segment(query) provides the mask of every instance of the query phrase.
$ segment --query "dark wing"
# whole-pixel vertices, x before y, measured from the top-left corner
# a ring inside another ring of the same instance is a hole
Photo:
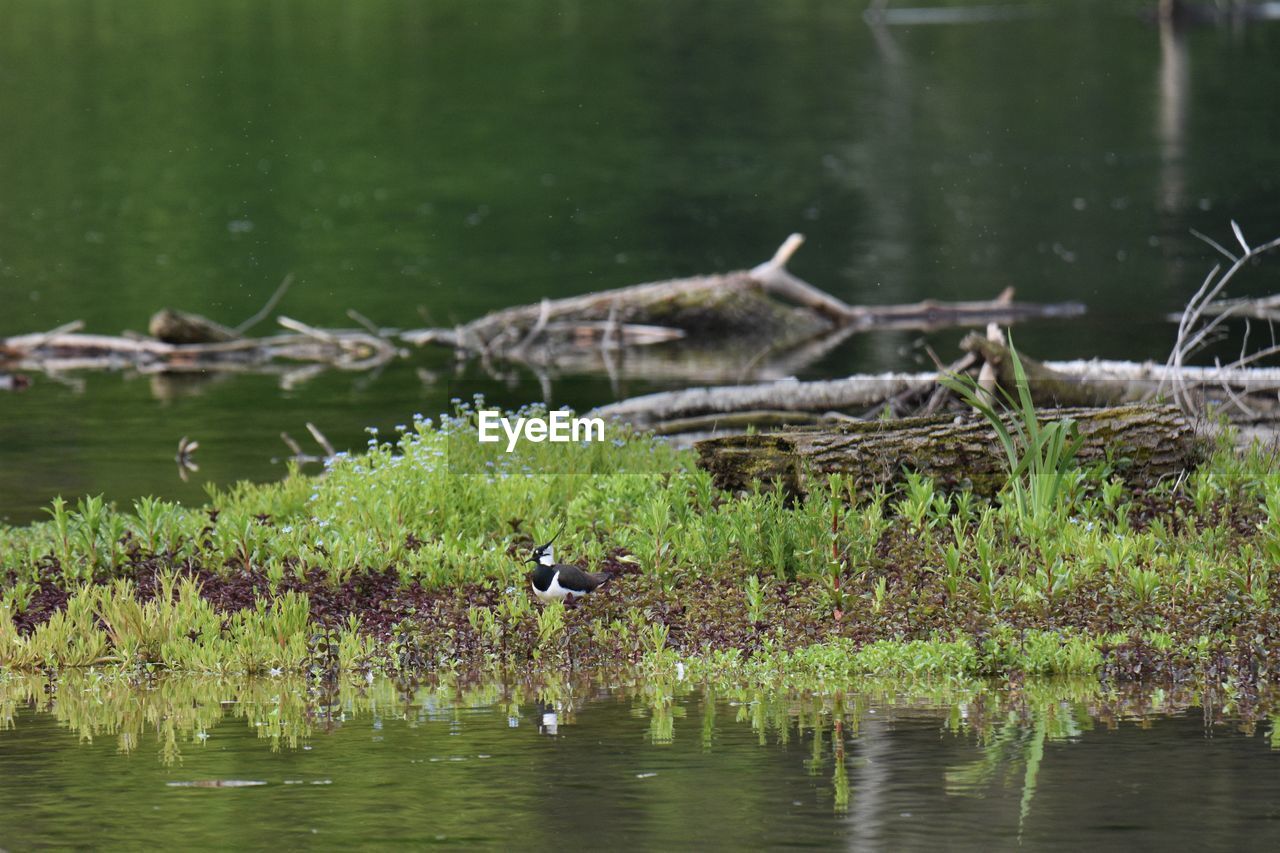
[[[588,573],[573,565],[559,565],[555,567],[559,572],[558,582],[560,586],[572,592],[579,593],[590,593],[607,581],[611,577],[604,573]]]

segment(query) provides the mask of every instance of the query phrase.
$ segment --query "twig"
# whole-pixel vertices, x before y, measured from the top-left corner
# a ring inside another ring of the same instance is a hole
[[[352,320],[377,337],[385,339],[388,337],[382,329],[375,324],[368,318],[357,310],[353,309],[347,309],[346,314]]]
[[[307,422],[305,426],[315,440],[324,450],[327,457],[332,457],[336,455],[336,451],[325,435],[311,422]]]
[[[614,345],[615,331],[617,324],[618,302],[614,301],[611,305],[609,314],[601,340],[601,351],[607,351]]]
[[[308,325],[286,316],[277,317],[277,322],[280,326],[312,338],[332,344],[339,344],[339,338],[331,333]]]
[[[29,352],[38,349],[50,340],[65,334],[75,333],[84,328],[83,320],[75,320],[38,335],[28,338],[22,342],[22,348]]]
[[[790,273],[785,266],[804,241],[803,235],[794,232],[781,245],[770,260],[758,265],[749,271],[749,276],[762,284],[768,292],[809,308],[839,323],[847,322],[858,313],[855,309],[837,298],[813,286]]]
[[[234,327],[234,331],[241,335],[265,318],[276,306],[291,286],[293,279],[293,273],[289,272],[284,278],[272,295],[260,310],[239,325]]]
[[[1218,296],[1246,263],[1269,251],[1280,247],[1280,237],[1252,248],[1238,224],[1233,220],[1230,227],[1245,253],[1237,257],[1211,238],[1196,231],[1191,232],[1233,261],[1225,273],[1220,266],[1215,264],[1187,305],[1179,319],[1177,338],[1165,365],[1175,370],[1171,383],[1174,401],[1188,414],[1194,414],[1198,408],[1187,393],[1186,381],[1180,370],[1188,359],[1222,333],[1222,326],[1229,319],[1243,314],[1252,303],[1246,300],[1228,303],[1216,302]],[[1227,368],[1238,368],[1271,354],[1274,347],[1246,356],[1249,327],[1247,323],[1240,358]],[[1242,413],[1253,412],[1224,382],[1223,389]]]
[[[517,353],[524,353],[544,330],[550,317],[550,300],[544,297],[541,302],[537,321],[528,333],[512,350]]]
[[[295,457],[301,457],[304,455],[301,447],[287,432],[283,431],[279,434],[282,440],[292,452]]]
[[[1194,228],[1190,228],[1190,233],[1217,250],[1232,262],[1235,262],[1239,259],[1218,242],[1212,238]]]

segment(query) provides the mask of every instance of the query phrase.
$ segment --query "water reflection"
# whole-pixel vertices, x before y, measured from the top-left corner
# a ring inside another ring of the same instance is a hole
[[[381,732],[390,720],[408,725],[457,720],[471,711],[493,712],[513,729],[532,718],[541,734],[572,738],[580,717],[620,706],[647,722],[645,741],[660,747],[695,733],[703,751],[712,751],[725,722],[748,729],[760,747],[812,738],[805,767],[847,774],[845,748],[880,741],[900,720],[930,720],[941,733],[973,740],[978,757],[947,769],[946,793],[970,797],[1015,766],[1026,766],[1030,789],[1045,742],[1073,742],[1096,728],[1113,730],[1128,722],[1146,729],[1156,720],[1194,710],[1202,716],[1206,738],[1219,728],[1253,736],[1260,722],[1269,728],[1271,748],[1280,749],[1280,712],[1271,711],[1272,702],[1230,700],[1189,691],[1152,688],[1105,689],[1093,680],[1039,682],[1011,687],[981,682],[903,687],[875,680],[821,695],[719,687],[668,678],[603,682],[589,677],[499,681],[444,679],[420,682],[386,678],[317,682],[296,678],[214,678],[171,676],[145,680],[72,671],[56,679],[46,675],[0,676],[0,730],[16,730],[21,718],[50,717],[84,744],[114,737],[118,753],[129,755],[152,741],[162,765],[181,763],[185,749],[205,746],[220,726],[238,722],[250,728],[269,751],[295,750],[353,724]],[[858,767],[873,762],[862,752]]]
[[[544,808],[555,791],[584,791],[613,816],[610,832],[668,842],[702,838],[745,844],[803,840],[864,846],[923,844],[935,832],[972,833],[975,821],[986,834],[954,836],[961,847],[993,839],[1043,841],[1108,786],[1097,779],[1156,772],[1176,791],[1270,765],[1268,754],[1280,745],[1270,702],[1158,689],[1104,689],[1095,682],[902,686],[873,682],[817,694],[740,689],[665,678],[472,681],[452,677],[419,683],[389,679],[318,684],[292,679],[227,680],[173,677],[137,682],[91,674],[69,674],[54,682],[42,676],[0,678],[0,763],[9,770],[0,781],[0,816],[15,803],[35,802],[57,814],[70,798],[110,812],[119,798],[166,807],[161,789],[186,797],[262,797],[262,811],[298,807],[298,790],[349,833],[372,813],[403,812],[404,841],[425,826],[454,838],[460,826],[448,809],[474,809],[476,796],[495,800],[481,811],[495,833],[531,832],[523,815]],[[32,843],[83,844],[84,838],[25,828],[0,817],[0,836]],[[575,825],[565,830],[587,844],[601,826]],[[743,823],[742,808],[758,811],[761,824]],[[1270,735],[1270,747],[1255,740],[1260,727]],[[1262,782],[1257,797],[1278,794]],[[226,830],[210,816],[209,833]]]
[[[1159,24],[1160,60],[1158,77],[1156,138],[1159,144],[1160,158],[1159,191],[1159,209],[1168,214],[1180,212],[1185,204],[1186,182],[1184,155],[1187,121],[1190,69],[1184,31],[1176,26],[1171,17],[1161,17]]]
[[[1272,25],[1252,25],[1239,39],[1155,29],[1126,3],[1033,3],[1038,15],[967,25],[946,20],[1005,14],[1028,3],[874,3],[871,11],[930,17],[938,26],[866,25],[867,2],[683,3],[655,15],[653,2],[533,2],[516,9],[461,0],[211,4],[187,0],[138,0],[97,16],[66,0],[39,4],[0,0],[0,32],[10,86],[0,87],[0,114],[25,116],[0,137],[0,172],[7,176],[0,216],[0,336],[23,334],[80,319],[95,333],[137,329],[164,304],[234,324],[258,311],[290,270],[298,281],[278,310],[322,328],[350,327],[349,308],[381,325],[450,327],[502,307],[669,277],[750,266],[792,230],[810,237],[793,272],[855,305],[992,297],[1011,284],[1025,301],[1087,301],[1086,319],[1028,327],[1024,342],[1040,358],[1166,358],[1173,330],[1163,319],[1198,288],[1212,253],[1187,234],[1225,228],[1225,208],[1250,233],[1274,233],[1279,150],[1266,131],[1279,76]],[[298,363],[288,372],[206,381],[197,378],[35,375],[24,394],[1,393],[0,520],[36,520],[53,494],[99,494],[126,503],[143,494],[200,502],[204,483],[275,478],[280,429],[314,421],[341,447],[362,447],[366,425],[388,429],[413,412],[448,408],[451,355],[414,352],[414,359],[359,378]],[[506,405],[551,397],[580,409],[711,375],[736,382],[758,349],[726,359],[687,361],[655,352],[593,357],[580,392],[524,373]],[[819,378],[930,365],[916,330],[835,337],[772,366],[777,374]],[[185,433],[202,441],[201,471],[184,484],[172,467],[173,443]],[[959,332],[927,333],[933,351],[954,354]],[[1252,18],[1274,14],[1273,4],[1226,4]],[[152,48],[141,75],[136,45]]]

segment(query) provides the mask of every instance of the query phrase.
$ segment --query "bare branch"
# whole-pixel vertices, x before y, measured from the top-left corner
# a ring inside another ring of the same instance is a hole
[[[284,278],[281,283],[261,309],[249,318],[233,329],[236,333],[242,335],[268,315],[276,306],[291,286],[293,279],[293,273],[289,272]]]
[[[312,436],[322,448],[325,452],[327,457],[332,457],[336,455],[336,451],[325,435],[311,422],[307,422],[305,426]]]
[[[1234,263],[1239,259],[1215,240],[1197,229],[1191,228],[1190,233],[1214,248]]]

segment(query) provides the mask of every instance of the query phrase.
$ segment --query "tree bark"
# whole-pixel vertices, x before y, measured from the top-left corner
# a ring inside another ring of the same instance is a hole
[[[815,480],[821,482],[834,472],[851,475],[859,492],[868,493],[877,486],[894,487],[911,471],[931,477],[947,490],[969,489],[988,498],[998,491],[1007,478],[1007,462],[993,428],[983,420],[942,416],[871,422],[850,422],[828,427],[790,429],[772,433],[714,438],[697,443],[698,464],[711,473],[718,488],[734,491],[748,489],[753,481],[771,481],[792,495],[804,495]],[[1197,465],[1207,454],[1207,442],[1174,406],[1129,405],[1102,409],[1058,409],[1041,412],[1042,423],[1065,417],[1074,419],[1084,442],[1076,458],[1081,465],[1110,459],[1117,472],[1132,485],[1148,487],[1167,477],[1174,477]]]
[[[729,421],[731,416],[745,412],[766,410],[812,414],[875,405],[903,391],[923,391],[936,387],[937,373],[914,374],[887,373],[878,375],[864,375],[845,379],[805,382],[785,381],[739,386],[696,388],[639,396],[596,408],[589,414],[628,423],[638,428],[652,428],[664,422],[694,418],[711,419],[718,415]]]
[[[169,308],[162,308],[150,317],[148,332],[153,338],[170,344],[198,344],[227,342],[241,338],[238,332],[200,315]]]

